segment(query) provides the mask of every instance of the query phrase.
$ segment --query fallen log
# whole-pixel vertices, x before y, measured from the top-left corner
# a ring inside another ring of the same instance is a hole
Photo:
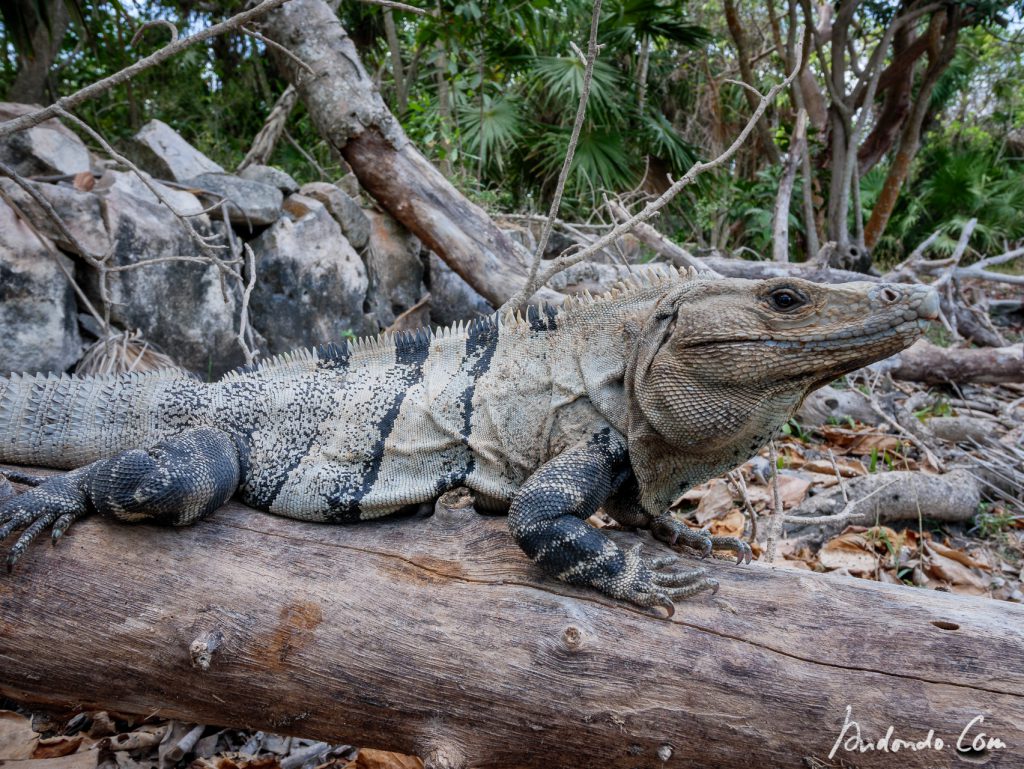
[[[1024,383],[1024,345],[1019,344],[998,348],[965,349],[961,348],[942,348],[923,339],[880,365],[895,378],[932,384],[957,383]]]
[[[1008,767],[1024,745],[1024,606],[806,572],[714,563],[721,592],[683,603],[669,619],[545,578],[512,543],[503,520],[442,504],[430,519],[386,521],[345,527],[310,524],[259,514],[233,502],[204,522],[181,530],[116,525],[93,518],[78,523],[58,548],[37,544],[14,574],[0,577],[0,694],[22,701],[170,717],[185,721],[253,728],[422,755],[430,767],[555,767],[587,765],[721,768],[751,765],[785,769],[832,765],[906,769],[960,766],[957,744]],[[859,752],[859,746],[885,738],[927,742],[921,750]]]
[[[526,281],[526,266],[517,257],[514,241],[497,227],[483,209],[466,199],[410,142],[384,102],[335,12],[323,0],[293,0],[260,20],[260,32],[289,50],[290,54],[268,48],[279,69],[295,87],[320,135],[344,157],[362,186],[387,211],[416,235],[481,295],[497,308]],[[563,298],[555,292],[543,288],[535,298],[557,303]]]

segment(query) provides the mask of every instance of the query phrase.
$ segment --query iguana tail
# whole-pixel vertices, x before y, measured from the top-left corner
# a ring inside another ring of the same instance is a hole
[[[191,426],[201,414],[205,390],[201,383],[178,372],[163,371],[143,374],[132,373],[109,377],[80,377],[65,375],[13,375],[0,379],[0,462],[63,468],[76,468],[130,448],[146,448]]]

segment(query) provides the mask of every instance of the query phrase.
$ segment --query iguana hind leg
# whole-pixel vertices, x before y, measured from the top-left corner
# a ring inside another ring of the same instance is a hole
[[[211,428],[195,428],[162,442],[147,450],[133,449],[64,474],[46,479],[34,488],[0,504],[0,543],[17,529],[23,529],[8,555],[7,564],[9,571],[34,539],[46,529],[51,528],[53,540],[59,539],[77,518],[95,512],[126,522],[147,521],[173,525],[188,525],[212,512],[225,503],[238,488],[241,473],[237,445],[227,433]]]
[[[531,476],[514,497],[509,512],[509,526],[513,536],[528,556],[549,574],[570,584],[591,586],[606,594],[644,607],[663,606],[670,616],[674,611],[673,601],[690,596],[705,589],[717,589],[717,582],[707,577],[705,568],[696,568],[659,571],[676,560],[673,556],[644,560],[639,545],[626,551],[585,522],[608,497],[628,469],[624,439],[607,427],[586,441],[564,452],[544,465]]]

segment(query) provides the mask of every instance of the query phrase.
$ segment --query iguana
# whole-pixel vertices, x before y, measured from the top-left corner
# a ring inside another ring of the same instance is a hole
[[[530,307],[524,315],[501,314],[440,330],[390,334],[280,356],[207,384],[179,373],[126,374],[114,377],[20,376],[0,379],[0,462],[71,469],[0,505],[0,541],[23,528],[7,559],[12,566],[33,539],[49,527],[55,542],[78,517],[94,512],[121,520],[187,525],[211,513],[233,496],[262,511],[305,520],[338,524],[376,518],[431,500],[453,487],[470,487],[480,508],[508,511],[509,531],[525,552],[550,576],[646,607],[674,608],[672,602],[718,585],[704,568],[667,568],[672,557],[644,560],[638,546],[625,552],[586,520],[600,507],[624,526],[648,528],[658,540],[693,547],[705,555],[722,548],[749,562],[752,551],[745,542],[689,529],[666,511],[682,492],[751,458],[788,419],[811,389],[909,346],[938,311],[937,295],[927,287],[878,283],[817,284],[797,279],[727,279],[674,271],[628,280],[603,297],[568,298],[560,310]]]

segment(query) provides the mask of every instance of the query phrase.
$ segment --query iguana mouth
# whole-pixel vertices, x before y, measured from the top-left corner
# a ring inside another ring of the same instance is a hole
[[[788,340],[756,338],[712,340],[689,345],[688,349],[695,349],[722,346],[758,345],[781,349],[803,349],[842,350],[859,347],[869,343],[911,333],[915,329],[922,331],[926,329],[930,321],[924,318],[911,321],[903,321],[898,324],[884,329],[863,334],[848,334],[818,339]]]

